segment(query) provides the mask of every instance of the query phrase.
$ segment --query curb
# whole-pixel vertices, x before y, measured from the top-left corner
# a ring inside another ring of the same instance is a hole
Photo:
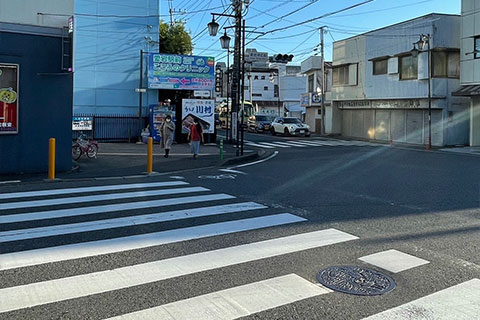
[[[219,166],[222,167],[230,166],[243,163],[244,162],[253,161],[251,160],[256,160],[262,157],[267,153],[264,149],[260,149],[255,153],[238,157],[227,159],[219,163]]]
[[[54,183],[64,182],[97,181],[126,180],[133,179],[142,179],[163,176],[185,172],[189,172],[199,170],[212,169],[239,164],[250,161],[260,159],[258,158],[264,157],[267,152],[263,149],[261,149],[251,154],[224,160],[215,165],[211,166],[193,168],[166,172],[156,172],[152,174],[142,173],[134,175],[126,176],[95,177],[73,178],[55,178],[54,180],[42,179],[27,181],[15,180],[11,181],[7,181],[0,183],[0,186],[13,184],[17,184]],[[81,168],[78,163],[74,161],[74,165],[71,170],[67,171],[67,173],[72,173],[77,171]]]

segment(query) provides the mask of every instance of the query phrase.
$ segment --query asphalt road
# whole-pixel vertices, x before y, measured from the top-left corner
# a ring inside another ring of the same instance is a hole
[[[446,319],[480,319],[478,281],[480,274],[479,157],[395,148],[389,146],[314,138],[302,138],[246,134],[249,150],[263,144],[272,156],[269,160],[224,171],[208,169],[158,179],[123,181],[88,181],[47,184],[25,184],[0,187],[0,319],[102,319],[138,312],[127,319],[227,319],[243,316],[247,319],[362,319],[424,297],[425,301],[403,309],[396,318],[381,315],[374,319],[439,319],[437,311]],[[396,287],[393,291],[377,296],[361,296],[329,291],[317,283],[316,274],[325,267],[345,265],[360,266],[382,272],[394,280]],[[70,190],[5,199],[5,194],[50,189],[112,186],[107,190]],[[128,183],[150,183],[156,180],[189,184],[121,186]],[[368,263],[358,259],[376,253],[385,254],[380,261]],[[436,292],[445,293],[444,299],[428,297]],[[453,292],[445,289],[467,282],[468,286],[454,287]],[[406,260],[397,251],[410,255]],[[145,312],[146,308],[154,315],[150,318]],[[158,201],[141,205],[142,201]]]

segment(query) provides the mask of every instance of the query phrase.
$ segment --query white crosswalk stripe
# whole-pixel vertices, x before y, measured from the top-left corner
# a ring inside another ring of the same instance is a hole
[[[35,228],[23,229],[18,229],[10,231],[0,232],[0,242],[5,242],[23,240],[58,235],[62,235],[90,231],[102,230],[112,228],[131,226],[185,219],[196,217],[201,217],[226,213],[242,212],[252,210],[264,209],[268,207],[252,202],[247,202],[243,203],[238,203],[223,205],[173,211],[129,217],[100,220],[91,221],[91,222],[76,223]]]
[[[46,265],[50,270],[69,260],[81,264],[88,263],[97,257],[170,244],[263,229],[301,223],[306,219],[288,212],[272,212],[279,210],[254,202],[239,202],[234,195],[216,194],[203,187],[190,186],[182,181],[136,184],[98,186],[5,193],[0,204],[0,218],[5,227],[0,233],[0,244],[4,253],[0,254],[0,271],[15,271],[28,266],[31,271]],[[131,288],[155,282],[280,256],[355,240],[356,236],[334,229],[324,229],[231,246],[147,262],[71,276],[57,276],[52,280],[33,282],[21,285],[3,286],[0,290],[0,313],[10,312],[112,291]],[[163,317],[164,311],[175,314],[172,319],[190,319],[194,318],[209,319],[207,315],[215,311],[215,319],[234,319],[330,292],[330,290],[312,283],[294,274],[289,274],[219,291],[124,315],[118,315],[118,319],[158,319]],[[209,218],[208,222],[189,224],[188,220],[196,218]],[[116,203],[94,205],[97,201],[111,201]],[[40,245],[30,249],[27,241]],[[96,237],[83,237],[87,233],[95,233]],[[115,234],[119,227],[128,232]],[[216,303],[221,303],[225,308],[218,309]],[[173,226],[184,221],[187,225]],[[147,196],[150,200],[136,199]],[[129,190],[129,192],[114,192],[120,190]],[[194,195],[199,192],[208,194]]]
[[[0,245],[8,250],[0,255],[0,271],[13,272],[29,266],[30,270],[47,266],[52,270],[65,261],[88,264],[96,257],[186,241],[197,241],[202,238],[234,235],[240,232],[255,232],[260,229],[303,223],[306,219],[288,212],[271,212],[277,210],[255,202],[239,202],[234,195],[214,193],[203,187],[185,187],[188,183],[154,183],[111,186],[73,188],[6,193],[0,204],[0,218],[7,228],[0,232]],[[126,265],[66,276],[61,274],[49,279],[20,285],[4,285],[0,290],[0,313],[23,311],[49,304],[71,303],[70,299],[80,299],[103,293],[133,288],[165,280],[176,281],[180,277],[192,277],[196,274],[272,258],[356,240],[357,236],[335,229],[324,229],[262,240],[237,244],[145,262],[132,262]],[[192,297],[188,296],[166,304],[159,303],[139,310],[137,305],[128,306],[127,311],[108,315],[114,319],[221,319],[236,319],[332,292],[328,289],[292,273],[279,275],[251,282],[246,274],[244,284],[216,291],[208,291]],[[411,310],[423,310],[436,319],[477,319],[480,312],[480,279],[474,279],[366,318],[370,320],[383,319],[408,319]],[[429,264],[427,261],[393,249],[358,257],[363,261],[394,273]],[[65,236],[96,232],[103,232],[123,228],[132,232],[101,238],[81,238],[72,242],[62,242]],[[209,223],[163,228],[163,223],[179,223],[191,219],[208,217]],[[130,195],[148,195],[149,201],[135,201],[137,197],[129,197],[126,192],[114,193],[118,190],[131,190]],[[45,242],[36,249],[28,249],[22,241]],[[93,202],[106,200],[119,202],[106,205],[88,205]],[[41,206],[56,206],[60,204],[69,208],[42,210]],[[304,147],[314,146],[317,142],[295,144]],[[183,190],[184,196],[178,197],[171,190]],[[143,226],[151,226],[148,230],[135,229]],[[295,142],[280,142],[293,147]],[[204,195],[194,195],[198,192],[209,193]],[[187,206],[172,209],[168,206]],[[89,221],[75,219],[87,217]],[[11,213],[19,208],[21,213]],[[76,207],[79,203],[86,207]],[[60,315],[50,315],[56,319]]]
[[[421,298],[405,304],[366,318],[363,320],[395,320],[424,319],[449,320],[453,319],[458,320],[467,320],[480,319],[480,279],[473,279]]]
[[[179,301],[157,307],[112,318],[108,320],[146,320],[150,319],[181,320],[197,319],[210,320],[210,319],[225,320],[235,319],[291,303],[331,292],[330,290],[320,286],[315,285],[304,279],[294,274],[274,278],[212,293],[201,296]]]
[[[204,271],[257,260],[348,241],[358,239],[354,236],[334,229],[329,229],[258,242],[178,257],[142,264],[88,274],[29,284],[21,286],[0,289],[0,312],[15,310],[100,293],[149,283]]]
[[[290,148],[291,146],[284,145],[277,143],[262,142],[258,144],[274,147],[285,148]]]
[[[246,144],[250,146],[263,148],[272,149],[276,147],[271,146],[263,145],[256,143],[250,142],[246,142]]]
[[[188,185],[188,183],[181,181],[169,181],[165,182],[142,183],[134,184],[112,185],[89,187],[57,189],[37,191],[20,192],[12,193],[6,193],[0,194],[0,200],[5,199],[21,198],[30,197],[49,196],[67,194],[80,193],[119,190],[160,187],[175,186]]]
[[[79,203],[110,200],[125,199],[140,197],[144,197],[177,194],[209,191],[210,190],[202,187],[190,187],[188,188],[181,188],[145,191],[122,193],[107,194],[99,195],[76,197],[72,197],[55,199],[41,200],[17,202],[8,203],[4,204],[0,204],[0,210],[23,208],[28,208],[46,206]]]
[[[309,140],[301,139],[294,140],[290,138],[289,140],[275,141],[257,141],[255,142],[249,141],[245,143],[250,146],[269,149],[278,148],[282,148],[295,147],[299,148],[318,147],[339,147],[358,146],[356,147],[365,146],[381,146],[380,144],[376,144],[367,142],[359,141],[333,140],[321,140],[307,139]]]
[[[19,214],[2,215],[2,223],[10,223],[28,221],[49,219],[88,215],[126,210],[142,209],[146,208],[167,206],[210,201],[232,199],[236,197],[225,194],[213,194],[209,195],[174,198],[159,200],[154,200],[138,202],[133,202],[118,204],[96,206],[68,209],[52,210]]]
[[[60,246],[51,247],[42,249],[24,251],[0,255],[0,270],[4,270],[48,263],[89,257],[144,248],[177,242],[243,231],[263,228],[304,221],[305,219],[286,213],[275,215],[217,223],[192,227],[118,238]]]

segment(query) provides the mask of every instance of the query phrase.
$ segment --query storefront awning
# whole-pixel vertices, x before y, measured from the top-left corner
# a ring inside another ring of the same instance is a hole
[[[463,86],[459,89],[458,90],[453,92],[452,95],[455,96],[480,96],[480,85],[466,85],[464,86]]]

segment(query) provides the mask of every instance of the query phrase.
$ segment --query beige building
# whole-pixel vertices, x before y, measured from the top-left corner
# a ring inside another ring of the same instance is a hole
[[[453,94],[460,96],[470,97],[470,107],[468,115],[470,123],[470,146],[480,147],[480,0],[462,0],[461,37],[461,73],[460,80],[461,88]]]
[[[462,145],[468,144],[469,121],[467,117],[468,103],[467,99],[453,96],[453,92],[458,89],[460,82],[460,15],[431,14],[375,30],[333,43],[333,75],[332,98],[333,107],[341,110],[342,119],[341,130],[342,135],[348,137],[375,140],[427,145],[430,140],[433,146]],[[431,60],[429,56],[428,47],[414,51],[413,43],[418,42],[421,35],[429,38]],[[429,123],[429,110],[431,110],[431,127]]]

